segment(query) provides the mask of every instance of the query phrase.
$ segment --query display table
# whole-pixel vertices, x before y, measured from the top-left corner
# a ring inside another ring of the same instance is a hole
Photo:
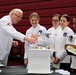
[[[2,71],[0,74],[1,75],[36,75],[36,74],[28,74],[27,71],[26,66],[2,66],[4,67],[0,67],[0,71],[1,69]],[[62,75],[58,73],[51,73],[53,74],[48,74],[49,75]],[[38,74],[37,75],[41,75],[42,74]],[[70,75],[72,75],[71,73]],[[46,74],[46,75],[47,75],[47,74]]]

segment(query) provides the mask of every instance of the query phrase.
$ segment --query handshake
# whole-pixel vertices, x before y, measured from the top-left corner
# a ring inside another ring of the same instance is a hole
[[[32,44],[33,43],[37,42],[38,38],[40,35],[41,34],[32,34],[31,37],[29,37],[25,36],[24,40],[25,40]]]
[[[41,35],[37,33],[38,34],[32,34],[31,37],[36,39],[37,40],[39,39],[37,38]]]

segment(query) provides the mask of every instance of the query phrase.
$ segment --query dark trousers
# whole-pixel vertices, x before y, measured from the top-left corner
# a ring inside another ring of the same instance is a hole
[[[70,73],[70,63],[61,63],[60,65],[60,69],[68,70]]]

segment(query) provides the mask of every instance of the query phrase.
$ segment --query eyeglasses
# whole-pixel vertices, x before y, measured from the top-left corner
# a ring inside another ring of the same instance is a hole
[[[53,22],[58,22],[60,20],[56,20],[52,19]]]
[[[16,16],[20,19],[22,19],[22,17],[14,13],[15,15]]]

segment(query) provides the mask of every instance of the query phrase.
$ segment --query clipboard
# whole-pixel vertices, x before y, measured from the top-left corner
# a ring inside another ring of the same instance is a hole
[[[76,56],[76,49],[75,48],[71,46],[67,46],[66,50],[68,54],[68,55],[72,55]]]

